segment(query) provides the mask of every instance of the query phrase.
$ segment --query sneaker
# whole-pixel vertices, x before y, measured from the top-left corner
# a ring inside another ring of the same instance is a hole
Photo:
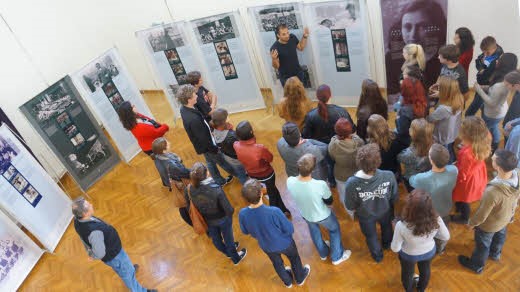
[[[137,273],[140,267],[138,264],[134,264],[133,266],[135,270],[136,274]]]
[[[309,264],[306,264],[304,267],[304,271],[305,275],[304,279],[300,282],[297,282],[297,285],[300,286],[304,285],[305,281],[308,277],[310,274],[311,269]]]
[[[490,254],[489,259],[490,259],[494,261],[499,261],[500,260],[500,256],[491,256]]]
[[[459,255],[458,258],[459,263],[466,268],[467,268],[478,274],[481,274],[483,270],[483,267],[478,267],[474,266],[471,262],[471,260],[469,257],[461,255]]]
[[[333,265],[338,265],[343,262],[349,259],[350,255],[351,255],[351,251],[349,250],[344,250],[343,254],[341,258],[337,260],[332,262]]]
[[[232,182],[233,178],[233,176],[229,175],[230,176],[226,177],[224,184],[221,186],[224,186]]]
[[[329,247],[330,250],[330,241],[328,240],[324,240],[325,244]],[[328,257],[329,256],[321,257],[320,255],[320,259],[323,261],[325,261]]]
[[[292,275],[292,271],[291,267],[287,266],[285,266],[285,269],[289,274],[292,280],[293,277]],[[292,288],[293,285],[292,282],[288,285],[284,283],[284,284],[286,287],[287,288]]]
[[[237,265],[246,257],[247,253],[247,249],[245,248],[242,249],[242,250],[238,252],[239,257],[240,257],[238,261],[239,262],[234,263],[235,267]]]
[[[419,275],[418,274],[414,274],[413,277],[413,285],[416,286],[414,287],[418,289],[419,277]]]
[[[236,250],[238,250],[239,244],[238,240],[237,242],[234,242],[234,246]],[[231,256],[227,255],[228,258],[231,258]]]

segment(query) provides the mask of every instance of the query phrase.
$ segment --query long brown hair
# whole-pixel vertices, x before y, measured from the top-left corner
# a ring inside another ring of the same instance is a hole
[[[122,124],[125,129],[130,131],[131,130],[137,125],[137,114],[133,111],[133,107],[131,103],[128,101],[124,101],[119,107],[117,111],[118,113],[119,118]]]
[[[369,107],[371,111],[382,115],[386,119],[388,119],[388,106],[386,101],[383,97],[377,83],[370,79],[365,79],[362,83],[361,93],[357,108],[356,115],[357,116],[360,109],[365,106]]]
[[[471,144],[471,148],[476,159],[481,161],[487,159],[491,152],[491,136],[487,128],[485,123],[482,118],[474,116],[470,116],[465,118],[462,123],[460,130],[460,135],[463,140],[468,140]]]
[[[390,130],[387,122],[382,116],[377,114],[372,114],[368,120],[367,135],[368,133],[369,142],[377,144],[379,147],[385,151],[388,151],[394,138],[394,133]]]
[[[452,114],[456,114],[460,110],[462,110],[464,103],[464,97],[460,90],[458,81],[456,79],[446,76],[440,76],[438,81],[439,85],[439,104],[443,104],[447,106],[450,106],[452,110]]]
[[[412,234],[416,236],[424,236],[429,234],[440,227],[438,223],[438,215],[433,207],[431,196],[429,193],[421,189],[414,189],[408,197],[402,212],[402,218],[408,228],[413,229]]]
[[[204,164],[200,162],[196,162],[191,169],[190,175],[191,185],[192,185],[196,188],[198,188],[199,187],[201,182],[207,178],[207,169],[205,165]]]
[[[306,114],[308,100],[305,89],[302,82],[300,81],[298,77],[295,76],[288,79],[285,84],[284,89],[285,105],[284,103],[285,110],[291,119],[295,121],[299,119]]]
[[[415,153],[418,157],[427,157],[430,148],[433,143],[433,137],[434,125],[429,123],[423,118],[420,119],[416,119],[411,122],[410,131],[411,141],[411,145],[414,149]]]

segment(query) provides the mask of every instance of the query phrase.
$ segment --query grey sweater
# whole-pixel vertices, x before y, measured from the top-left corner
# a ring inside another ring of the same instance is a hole
[[[427,117],[428,122],[434,123],[434,138],[435,142],[444,145],[454,142],[458,135],[458,133],[461,123],[461,111],[459,111],[455,114],[452,113],[452,107],[441,104]]]
[[[490,87],[487,94],[480,86],[475,86],[476,91],[482,98],[484,102],[484,113],[488,118],[492,118],[496,119],[505,117],[508,109],[507,98],[509,91],[504,83],[505,82],[499,82]]]
[[[298,159],[307,153],[313,154],[316,158],[316,166],[312,174],[312,177],[319,180],[327,180],[327,167],[326,162],[324,159],[327,154],[327,144],[313,139],[306,139],[303,143],[293,147],[289,146],[283,137],[278,140],[277,147],[278,151],[285,163],[286,172],[288,177],[293,176],[298,176],[299,174],[297,164]]]

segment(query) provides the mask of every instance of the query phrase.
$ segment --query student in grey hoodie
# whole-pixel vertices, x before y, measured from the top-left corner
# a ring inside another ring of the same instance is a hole
[[[312,173],[312,177],[318,180],[327,180],[327,164],[325,158],[327,154],[327,144],[313,139],[303,139],[297,125],[291,122],[288,122],[283,125],[282,130],[283,137],[278,140],[277,147],[278,151],[285,163],[285,169],[288,177],[299,175],[297,164],[297,162],[304,154],[308,153],[313,154],[316,158],[316,167]]]
[[[362,232],[365,236],[368,247],[372,256],[376,262],[381,262],[383,258],[383,251],[377,235],[376,227],[376,223],[379,223],[381,230],[381,239],[383,248],[388,249],[391,243],[393,235],[392,226],[391,222],[393,218],[393,205],[398,193],[398,186],[394,174],[390,171],[385,171],[377,169],[381,163],[381,158],[378,145],[374,143],[370,143],[360,148],[357,153],[356,162],[360,170],[353,176],[348,179],[346,185],[346,191],[345,204],[348,210],[355,210],[359,220],[359,224]]]

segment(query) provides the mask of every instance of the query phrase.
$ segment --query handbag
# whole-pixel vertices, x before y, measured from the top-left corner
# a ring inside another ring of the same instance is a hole
[[[174,180],[170,180],[171,185],[169,189],[174,194],[173,199],[175,207],[180,208],[186,207],[187,203],[184,195],[184,191],[186,187],[189,183],[187,179],[183,179],[180,181]]]
[[[193,202],[191,195],[191,184],[187,186],[187,189],[188,195],[190,202],[189,215],[191,219],[193,228],[195,232],[196,233],[200,235],[200,234],[204,234],[207,232],[208,228],[206,221],[204,219]]]

